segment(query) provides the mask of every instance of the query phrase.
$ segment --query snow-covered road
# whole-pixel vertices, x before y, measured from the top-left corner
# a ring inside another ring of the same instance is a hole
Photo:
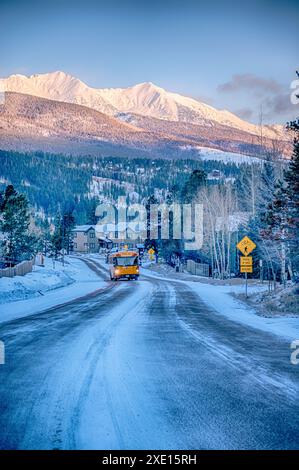
[[[150,449],[265,448],[299,448],[299,367],[290,364],[290,345],[288,339],[217,314],[203,302],[198,292],[187,283],[144,275],[139,281],[112,283],[107,280],[107,288],[99,293],[35,315],[13,320],[0,326],[0,338],[6,345],[6,364],[0,366],[0,447],[26,449]],[[97,269],[97,260],[91,259],[88,263],[99,275],[102,280],[106,276],[102,266]]]

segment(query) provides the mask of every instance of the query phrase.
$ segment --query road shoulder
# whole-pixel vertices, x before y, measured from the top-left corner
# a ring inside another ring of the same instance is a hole
[[[198,279],[197,277],[182,273],[177,276],[174,270],[170,275],[162,272],[160,273],[144,267],[141,273],[156,280],[162,280],[170,282],[174,282],[183,283],[190,288],[217,314],[222,315],[228,318],[232,321],[247,325],[253,328],[268,332],[292,341],[299,338],[299,318],[284,316],[265,317],[260,315],[257,309],[236,297],[245,289],[241,283],[236,285],[231,283],[221,284],[214,284],[207,282],[202,278]],[[252,292],[258,292],[258,286],[252,286]]]

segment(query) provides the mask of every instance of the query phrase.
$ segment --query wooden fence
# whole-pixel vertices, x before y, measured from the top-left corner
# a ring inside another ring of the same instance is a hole
[[[3,268],[5,269],[0,269],[0,278],[2,277],[6,277],[23,276],[28,273],[32,272],[33,266],[35,262],[35,257],[30,260],[21,262],[13,267]]]
[[[195,275],[208,277],[209,275],[209,265],[207,264],[201,263],[197,263],[193,260],[189,260],[191,259],[187,260],[187,271],[192,274]]]

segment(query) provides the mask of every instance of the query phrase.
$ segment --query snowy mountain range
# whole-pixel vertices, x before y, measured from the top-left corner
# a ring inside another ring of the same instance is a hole
[[[88,86],[80,80],[63,72],[59,71],[51,73],[33,75],[28,77],[17,74],[0,80],[0,91],[12,92],[16,94],[28,95],[54,101],[74,104],[97,111],[111,119],[107,125],[111,127],[110,135],[97,127],[93,129],[91,137],[99,140],[112,141],[116,142],[120,126],[125,132],[131,129],[131,136],[139,131],[140,145],[134,137],[129,143],[134,147],[142,147],[145,143],[142,139],[146,136],[146,146],[151,141],[161,140],[175,142],[180,146],[197,144],[215,147],[226,150],[241,151],[243,144],[248,145],[258,146],[261,132],[260,127],[242,120],[227,110],[218,110],[208,105],[191,98],[167,91],[149,82],[140,84],[127,88],[96,89]],[[282,126],[274,125],[263,127],[264,144],[270,144],[274,140],[286,140]],[[13,134],[13,116],[19,132],[22,125],[17,115],[14,116],[11,106],[12,93],[10,99],[11,135]],[[25,122],[26,135],[29,139],[31,132],[27,133],[29,122]],[[37,100],[31,100],[30,108],[37,104]],[[74,108],[68,108],[68,115],[72,115],[71,109],[77,114]],[[56,130],[57,135],[62,133],[58,126]],[[44,138],[49,131],[44,128]],[[50,113],[56,113],[52,105]],[[4,132],[6,140],[10,138]],[[26,106],[30,102],[26,99]],[[56,126],[58,121],[54,119]],[[126,139],[125,145],[129,144]],[[24,104],[25,100],[20,100]],[[111,129],[115,127],[115,132]]]

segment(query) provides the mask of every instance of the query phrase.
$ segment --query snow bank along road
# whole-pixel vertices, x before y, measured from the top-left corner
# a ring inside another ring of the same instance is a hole
[[[90,296],[50,309],[39,314],[13,320],[0,325],[0,338],[6,346],[6,364],[0,366],[0,447],[8,449],[78,449],[197,448],[299,448],[299,367],[290,364],[290,346],[288,340],[268,332],[242,324],[217,314],[206,305],[188,283],[157,279],[145,275],[137,282],[122,281],[96,295]],[[94,258],[87,262],[100,275],[99,279],[107,278],[107,274]]]

